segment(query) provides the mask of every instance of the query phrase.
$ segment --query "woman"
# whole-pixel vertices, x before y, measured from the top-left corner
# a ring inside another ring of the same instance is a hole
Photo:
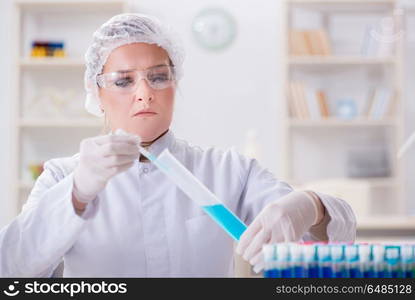
[[[12,223],[2,230],[0,237],[1,253],[0,270],[1,276],[49,276],[63,259],[65,264],[64,276],[76,277],[167,276],[232,276],[233,266],[233,241],[203,211],[152,164],[139,155],[136,135],[141,137],[143,146],[157,156],[165,147],[249,226],[239,241],[236,251],[254,266],[261,264],[261,249],[264,244],[287,241],[353,241],[355,237],[355,218],[349,206],[342,200],[309,191],[295,191],[287,184],[278,180],[255,160],[246,158],[232,150],[220,151],[214,148],[203,150],[176,138],[169,129],[172,119],[175,91],[182,72],[183,52],[165,27],[152,17],[136,14],[122,14],[112,18],[94,33],[93,43],[87,51],[85,83],[87,92],[87,111],[99,116],[104,115],[110,131],[121,129],[132,134],[127,136],[105,135],[86,139],[81,143],[79,155],[51,160],[44,164],[44,171],[37,181],[22,212]]]

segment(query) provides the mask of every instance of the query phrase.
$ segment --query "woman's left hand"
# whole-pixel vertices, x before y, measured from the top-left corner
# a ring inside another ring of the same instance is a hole
[[[318,212],[318,208],[314,198],[308,192],[300,191],[293,191],[285,196],[266,205],[242,235],[236,250],[236,252],[252,265],[256,267],[254,270],[258,272],[262,267],[262,246],[266,244],[284,242],[298,242],[309,229],[321,219]]]

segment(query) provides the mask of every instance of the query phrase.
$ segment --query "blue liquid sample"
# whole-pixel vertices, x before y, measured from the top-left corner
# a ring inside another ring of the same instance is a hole
[[[362,276],[361,271],[357,268],[350,268],[349,270],[350,278],[362,278]]]
[[[308,273],[308,278],[317,278],[319,277],[318,274],[319,276],[318,267],[316,266],[310,266],[308,269],[307,275]]]
[[[408,269],[405,273],[405,277],[403,278],[415,278],[415,270],[413,271],[408,271]]]
[[[266,271],[265,270],[264,274],[266,278],[281,278],[281,271],[277,269],[271,269]]]
[[[281,278],[292,278],[292,273],[290,268],[285,268],[281,270]]]
[[[401,272],[398,270],[393,270],[390,272],[391,278],[402,278]]]
[[[374,278],[374,274],[375,275],[373,270],[367,270],[363,272],[363,277],[366,278]]]
[[[296,278],[304,278],[304,268],[301,266],[294,266],[293,269],[293,276],[291,277]]]
[[[386,274],[385,271],[377,271],[376,274],[376,278],[386,278]]]
[[[268,270],[264,271],[264,277],[267,278],[276,278],[272,276],[275,274],[273,274],[273,270]]]
[[[348,278],[347,270],[345,269],[342,269],[338,270],[333,273],[333,277],[336,278]]]
[[[320,266],[319,278],[333,278],[333,271],[331,267],[327,266],[322,266],[321,268]]]
[[[209,206],[202,206],[206,213],[217,223],[234,239],[238,241],[243,232],[246,230],[247,226],[236,216],[228,209],[222,204],[217,204]]]

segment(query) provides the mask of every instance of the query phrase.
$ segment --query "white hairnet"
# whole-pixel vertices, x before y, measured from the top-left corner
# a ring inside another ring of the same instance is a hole
[[[86,65],[85,78],[84,76],[85,88],[87,93],[85,107],[88,112],[96,116],[104,116],[99,105],[98,88],[96,80],[97,75],[101,73],[104,65],[110,53],[116,48],[128,44],[142,42],[150,44],[155,44],[164,49],[168,54],[170,59],[175,67],[176,75],[176,80],[180,79],[183,73],[182,66],[184,58],[184,51],[178,39],[170,28],[166,27],[157,18],[141,14],[128,13],[116,15],[101,26],[93,35],[93,42],[87,50],[85,55]]]

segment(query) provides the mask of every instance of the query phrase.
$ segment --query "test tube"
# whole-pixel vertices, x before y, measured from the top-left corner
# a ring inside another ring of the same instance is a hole
[[[340,244],[334,244],[330,246],[331,258],[332,262],[333,276],[335,278],[347,278],[347,273],[344,256],[344,245]]]
[[[414,269],[414,265],[415,257],[414,248],[413,246],[408,244],[403,244],[405,245],[401,245],[401,253],[402,273],[402,277],[407,278],[415,278]]]
[[[276,249],[277,261],[276,266],[277,264],[277,269],[280,273],[280,278],[292,278],[291,269],[289,265],[289,248],[288,244],[284,243],[282,243],[276,245]]]
[[[385,278],[386,274],[385,252],[385,248],[384,245],[378,244],[374,245],[373,244],[372,252],[373,250],[374,269],[375,277],[378,278]]]
[[[362,275],[360,271],[359,262],[358,249],[358,245],[354,244],[352,245],[346,245],[345,250],[345,257],[347,262],[348,268],[349,278],[362,278]]]
[[[243,222],[214,195],[205,185],[188,170],[166,149],[155,159],[153,158],[149,159],[167,176],[191,199],[198,203],[208,215],[228,233],[234,240],[239,241],[240,237],[247,227]],[[143,153],[145,151],[139,150]]]
[[[319,276],[317,258],[316,245],[312,244],[305,244],[302,246],[303,250],[303,257],[305,265],[305,276],[309,278],[318,278]]]
[[[273,244],[267,244],[263,246],[263,253],[265,266],[264,269],[264,277],[267,278],[279,278],[280,276],[276,264],[276,246]]]
[[[374,269],[372,255],[372,249],[371,245],[367,244],[360,244],[359,243],[358,248],[360,263],[360,271],[362,275],[363,278],[374,278]]]
[[[303,278],[305,277],[303,259],[302,246],[298,244],[294,243],[290,244],[290,251],[291,271],[291,276],[294,278]]]
[[[389,278],[399,278],[401,277],[400,266],[400,246],[389,246],[391,245],[385,247],[385,256],[387,269],[387,273],[386,277]]]
[[[331,264],[330,248],[329,245],[325,244],[318,244],[317,247],[317,252],[319,271],[319,278],[332,278],[333,276],[333,272]]]

